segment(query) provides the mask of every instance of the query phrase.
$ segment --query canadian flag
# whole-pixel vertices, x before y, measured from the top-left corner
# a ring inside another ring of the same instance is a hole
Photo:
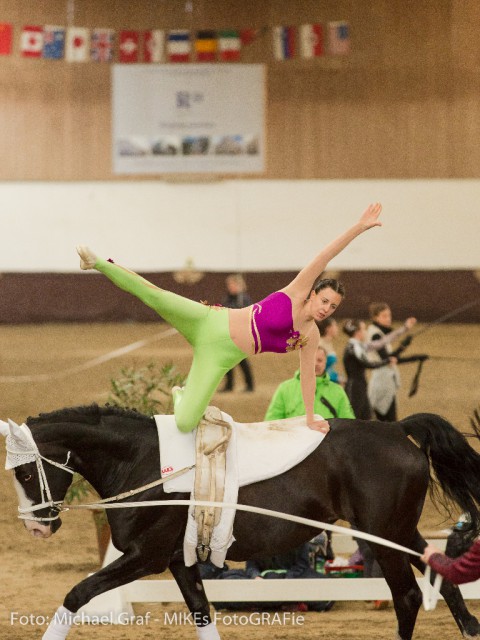
[[[65,59],[70,62],[86,62],[89,57],[89,29],[76,27],[72,27],[67,30]]]
[[[165,39],[165,34],[163,30],[150,30],[145,32],[144,37],[144,61],[150,63],[155,63],[162,62],[164,57]]]
[[[38,58],[42,57],[43,43],[43,27],[39,26],[25,26],[22,30],[20,48],[23,57]]]
[[[137,31],[120,31],[119,50],[119,62],[124,63],[131,63],[138,62],[139,34]]]

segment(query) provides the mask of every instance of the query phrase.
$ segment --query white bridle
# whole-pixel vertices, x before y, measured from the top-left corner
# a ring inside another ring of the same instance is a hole
[[[57,520],[60,516],[60,512],[72,509],[83,509],[135,508],[139,507],[192,505],[230,508],[262,514],[334,532],[351,534],[351,530],[335,525],[258,507],[236,504],[230,504],[215,502],[187,500],[177,500],[134,502],[118,504],[106,504],[131,496],[162,483],[173,476],[166,477],[139,488],[93,503],[64,507],[63,502],[53,500],[43,465],[43,461],[73,475],[75,471],[67,466],[71,454],[69,450],[65,464],[58,463],[41,455],[30,431],[28,426],[24,424],[20,427],[9,420],[10,428],[6,443],[7,453],[7,468],[13,468],[20,465],[35,461],[37,467],[42,498],[46,498],[42,503],[25,508],[18,507],[19,519],[47,522]],[[423,589],[423,601],[425,610],[431,610],[435,608],[442,581],[441,575],[437,574],[433,585],[430,584],[431,568],[427,565]],[[355,536],[362,539],[405,552],[411,555],[419,557],[420,553],[374,535],[356,530]],[[29,514],[34,511],[47,508],[57,511],[57,515],[47,518],[38,518]],[[6,423],[0,422],[0,429],[6,436],[5,429]],[[175,475],[189,471],[190,467],[177,471]],[[17,448],[8,443],[17,443]]]
[[[9,419],[9,431],[6,437],[6,445],[7,455],[6,468],[11,469],[24,464],[35,462],[37,468],[42,502],[28,507],[18,507],[20,519],[44,522],[50,522],[58,519],[64,501],[54,501],[52,495],[43,463],[44,461],[64,471],[73,475],[75,471],[67,466],[71,455],[68,451],[66,462],[62,464],[45,457],[40,452],[27,425],[24,424],[20,426]],[[47,508],[57,512],[55,516],[47,517],[35,517],[32,512]]]
[[[47,522],[56,520],[60,517],[60,513],[63,504],[63,500],[59,501],[54,501],[52,496],[43,464],[44,461],[65,471],[73,475],[74,471],[67,466],[71,452],[68,452],[65,464],[58,463],[45,457],[33,451],[30,454],[34,455],[38,473],[41,495],[44,501],[26,508],[18,507],[19,515],[19,519]],[[41,518],[31,515],[31,512],[43,509],[48,507],[58,513],[54,516]],[[11,450],[7,446],[7,451]],[[17,453],[13,451],[11,453]]]

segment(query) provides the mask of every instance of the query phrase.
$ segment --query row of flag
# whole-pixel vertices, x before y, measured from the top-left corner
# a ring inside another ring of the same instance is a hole
[[[284,26],[273,27],[273,38],[274,56],[278,61],[295,57],[299,54],[303,58],[313,58],[327,55],[346,55],[350,53],[350,31],[349,24],[344,21],[327,22],[326,29],[322,23],[312,24],[305,24],[298,27]]]
[[[157,29],[144,31],[124,30],[117,32],[112,29],[90,29],[79,27],[43,26],[29,25],[22,29],[20,37],[20,53],[25,58],[65,59],[69,62],[112,62],[115,56],[115,46],[118,41],[117,60],[122,63],[151,62],[212,62],[216,61],[231,62],[240,60],[242,47],[249,44],[259,36],[265,33],[268,29],[218,30],[203,30],[193,33],[187,30],[174,30],[166,31]],[[279,26],[272,29],[274,58],[279,61],[295,57],[312,58],[326,55],[347,55],[350,51],[350,36],[348,22],[328,22],[325,28],[321,23],[291,27]],[[0,55],[10,55],[13,50],[13,24],[0,22]]]

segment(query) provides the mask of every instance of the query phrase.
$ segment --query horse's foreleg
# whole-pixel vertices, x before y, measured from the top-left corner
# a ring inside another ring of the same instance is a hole
[[[184,563],[183,552],[178,551],[171,560],[169,567],[180,589],[189,610],[192,614],[194,622],[196,626],[197,633],[199,640],[221,640],[216,625],[211,621],[209,604],[197,564],[187,568]]]
[[[480,625],[476,617],[469,612],[459,588],[448,581],[443,580],[440,592],[447,604],[463,636],[467,638],[471,638],[480,637]],[[422,553],[426,545],[426,541],[417,531],[412,548]],[[412,564],[423,574],[425,571],[425,564],[418,558],[416,557],[411,559]]]
[[[44,635],[42,640],[64,640],[67,636],[73,621],[73,616],[77,611],[94,597],[139,578],[155,573],[159,573],[165,570],[168,562],[168,557],[162,560],[157,558],[153,561],[147,559],[151,554],[142,552],[142,547],[136,545],[134,550],[123,555],[97,572],[78,583],[66,596],[62,607],[58,609]]]

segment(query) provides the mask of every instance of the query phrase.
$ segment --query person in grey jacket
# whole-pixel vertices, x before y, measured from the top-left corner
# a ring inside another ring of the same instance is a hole
[[[373,363],[377,363],[390,357],[395,357],[398,365],[406,362],[417,361],[416,357],[409,358],[401,357],[401,354],[411,342],[411,337],[407,336],[395,350],[392,344],[415,326],[417,318],[409,317],[401,327],[394,330],[392,326],[392,313],[388,303],[372,303],[369,308],[371,323],[367,328],[368,358]],[[368,399],[377,419],[383,421],[397,421],[396,393],[400,385],[400,376],[398,368],[394,363],[389,365],[377,368],[372,372],[368,386]]]

